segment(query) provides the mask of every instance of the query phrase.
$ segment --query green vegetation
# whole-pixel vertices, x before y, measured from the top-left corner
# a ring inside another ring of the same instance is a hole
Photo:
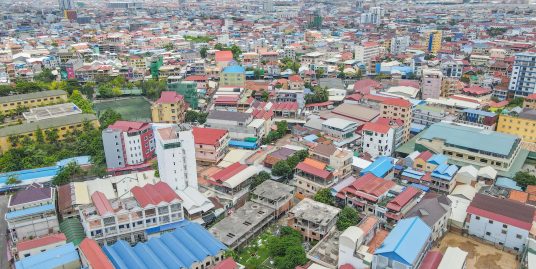
[[[320,103],[325,102],[329,100],[329,93],[328,95],[327,87],[315,86],[314,86],[312,90],[314,92],[311,94],[309,94],[305,96],[305,98],[306,104],[315,103]]]
[[[207,43],[214,40],[214,37],[208,36],[193,36],[185,35],[184,38],[186,40],[195,43]]]
[[[46,83],[50,83],[55,80],[56,80],[56,75],[53,75],[51,70],[49,69],[43,69],[41,73],[37,74],[34,78],[35,81],[45,82]]]
[[[21,139],[15,136],[9,137],[9,141],[16,146],[0,155],[0,172],[16,171],[26,169],[30,169],[54,165],[58,161],[67,158],[85,155],[90,155],[93,163],[95,167],[93,172],[97,173],[102,173],[102,169],[105,164],[105,160],[101,134],[100,130],[92,126],[89,122],[83,123],[83,130],[74,130],[66,134],[64,140],[58,141],[58,130],[46,130],[43,135],[42,130],[36,130],[34,137],[41,141],[31,139],[27,136]]]
[[[265,231],[252,241],[245,247],[237,251],[238,253],[231,251],[225,253],[227,257],[232,256],[239,263],[243,265],[249,269],[254,269],[269,268],[263,265],[263,263],[268,262],[270,255],[269,251],[267,247],[267,243],[274,237],[269,231]]]
[[[326,188],[327,189],[321,189],[313,196],[313,200],[329,205],[333,205],[332,206],[335,204],[335,200],[332,194],[331,193],[330,189]]]
[[[494,37],[501,35],[502,35],[507,32],[508,29],[506,28],[497,28],[493,27],[486,30],[486,32],[489,36]]]
[[[271,178],[270,174],[264,171],[262,171],[253,177],[252,176],[252,181],[250,186],[250,190],[252,190],[256,188],[257,186],[261,184],[265,181],[271,179]]]
[[[272,168],[272,175],[280,177],[283,177],[287,179],[291,178],[293,176],[294,170],[298,163],[302,161],[306,158],[307,158],[309,154],[307,150],[296,151],[292,156],[289,156],[286,160],[282,160],[274,164]]]
[[[117,121],[122,119],[122,118],[121,114],[111,109],[107,109],[99,116],[99,120],[101,124],[101,129],[105,129],[110,125],[111,125]]]
[[[300,62],[296,60],[296,61],[286,57],[280,60],[284,70],[290,69],[291,70],[296,74],[299,72],[299,69],[301,66]]]
[[[240,56],[242,53],[241,48],[236,45],[233,44],[231,47],[225,47],[221,44],[219,43],[215,45],[214,48],[221,51],[231,51],[233,55],[234,60],[239,61],[240,61]]]
[[[201,57],[204,59],[207,57],[208,48],[206,47],[202,47],[199,52]]]
[[[274,264],[276,268],[281,269],[293,269],[299,265],[304,265],[307,261],[306,254],[304,249],[302,245],[302,235],[298,232],[289,227],[284,227],[280,228],[279,236],[270,238],[267,245],[268,252],[270,256],[274,260]]]
[[[58,186],[70,183],[74,178],[80,177],[86,174],[84,170],[77,164],[75,162],[71,162],[66,165],[60,169],[57,175],[53,177],[52,182],[55,186]]]
[[[276,131],[270,131],[267,136],[263,138],[262,143],[265,144],[269,144],[281,138],[286,134],[288,127],[288,125],[286,121],[281,121],[276,123],[277,129]]]
[[[343,231],[347,229],[348,227],[357,225],[359,222],[359,215],[357,211],[353,207],[347,206],[340,211],[339,217],[336,224],[337,228],[339,231]]]
[[[6,185],[14,185],[20,183],[20,182],[16,176],[12,175],[10,175],[6,181]]]
[[[149,102],[142,97],[133,97],[129,98],[115,100],[110,100],[100,101],[92,106],[97,111],[97,115],[101,116],[106,110],[112,110],[121,115],[121,118],[125,120],[136,121],[151,121],[151,106]]]
[[[524,189],[529,185],[536,185],[536,175],[533,175],[532,173],[524,171],[518,171],[514,177],[515,182],[516,181],[518,185]]]
[[[205,123],[208,115],[208,113],[204,112],[200,112],[193,110],[188,110],[187,112],[186,110],[185,121],[185,122],[192,123],[197,123],[201,124]]]
[[[523,104],[524,98],[520,97],[516,97],[509,101],[507,108],[521,107]]]
[[[74,90],[70,96],[69,97],[69,101],[73,103],[85,113],[94,113],[91,103],[91,102],[84,97],[82,95],[78,90]]]

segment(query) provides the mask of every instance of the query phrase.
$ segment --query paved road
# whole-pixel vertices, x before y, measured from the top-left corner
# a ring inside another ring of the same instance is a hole
[[[8,196],[4,195],[0,196],[0,269],[7,269],[9,268],[9,264],[7,260],[7,250],[6,248],[7,244],[6,240],[7,236],[6,234],[7,230],[7,224],[4,217],[5,214],[7,209]]]

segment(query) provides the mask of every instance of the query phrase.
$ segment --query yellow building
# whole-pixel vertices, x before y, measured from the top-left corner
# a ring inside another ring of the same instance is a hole
[[[524,108],[522,112],[517,115],[500,115],[497,126],[497,131],[499,132],[517,135],[517,136],[521,137],[524,142],[536,143],[536,110],[528,108]]]
[[[229,66],[224,69],[221,74],[220,83],[220,87],[245,87],[245,70],[243,67],[239,66]]]
[[[158,123],[180,123],[184,122],[185,115],[186,111],[186,105],[183,96],[175,92],[171,91],[164,91],[159,99],[152,105],[151,109],[152,117],[152,121]]]
[[[402,141],[407,142],[410,138],[410,128],[412,120],[412,106],[410,102],[404,99],[398,98],[389,98],[385,100],[380,104],[380,117],[384,117],[393,120],[401,120],[404,127],[403,135]]]
[[[77,129],[82,130],[84,122],[88,122],[96,128],[100,126],[96,116],[92,114],[75,114],[66,116],[51,118],[44,120],[26,123],[0,128],[0,152],[3,152],[17,145],[13,145],[10,137],[16,137],[20,140],[27,136],[34,140],[34,133],[37,129],[41,129],[43,132],[54,129],[58,131],[58,140],[63,140],[68,132],[71,132]]]
[[[425,38],[427,46],[429,52],[435,54],[441,50],[442,35],[442,31],[440,30],[432,30],[425,33]]]
[[[51,90],[49,91],[44,91],[25,94],[14,95],[8,96],[0,97],[0,112],[5,115],[15,111],[19,107],[27,108],[31,108],[54,104],[67,102],[68,98],[66,92],[62,90]]]

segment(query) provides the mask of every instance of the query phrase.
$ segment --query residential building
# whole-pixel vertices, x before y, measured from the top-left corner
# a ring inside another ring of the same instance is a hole
[[[495,130],[495,128],[498,116],[495,113],[481,110],[471,109],[468,108],[463,110],[458,116],[458,119],[455,121],[464,124],[482,128],[489,130]]]
[[[497,132],[515,135],[519,136],[525,142],[536,143],[536,110],[528,108],[524,108],[520,113],[500,114],[497,126]]]
[[[528,108],[536,110],[536,93],[535,93],[527,96],[524,100],[523,104],[523,108]]]
[[[410,128],[412,120],[412,106],[410,102],[406,100],[402,99],[389,98],[381,102],[380,109],[380,116],[386,118],[393,120],[402,120],[404,128],[403,137],[402,141],[405,143],[409,140],[410,136]]]
[[[383,241],[388,232],[379,228],[379,219],[373,216],[368,216],[360,222],[358,226],[350,226],[339,236],[338,249],[338,263],[337,261],[338,268],[350,268],[349,265],[356,269],[365,269],[371,267],[373,258],[373,252],[376,248],[375,241]]]
[[[132,197],[109,200],[104,193],[97,191],[90,196],[93,203],[79,207],[79,214],[81,222],[87,237],[93,239],[100,245],[110,245],[119,240],[123,240],[132,244],[145,241],[160,234],[174,229],[173,224],[178,222],[184,219],[182,200],[172,188],[167,184],[163,182],[159,182],[155,184],[148,184],[142,187],[137,186],[131,189]]]
[[[62,233],[56,233],[44,236],[33,239],[21,241],[17,242],[14,254],[15,259],[19,260],[27,257],[35,255],[56,247],[66,244],[66,236]]]
[[[441,50],[442,42],[442,31],[440,30],[433,30],[425,32],[425,39],[427,46],[427,51],[431,53],[436,54]]]
[[[189,269],[212,268],[221,261],[224,260],[224,253],[227,249],[225,246],[200,225],[196,223],[187,221],[181,221],[175,225],[175,231],[166,233],[159,237],[150,239],[148,242],[140,243],[133,247],[126,242],[121,240],[112,245],[108,245],[103,247],[104,252],[116,269],[145,268],[182,268]]]
[[[388,125],[376,123],[366,123],[362,128],[362,144],[363,152],[370,154],[374,158],[378,156],[391,156],[394,151],[394,141],[395,137],[394,132],[394,128]]]
[[[48,264],[50,268],[75,269],[81,268],[81,265],[79,255],[73,243],[67,243],[67,244],[50,249],[46,251],[20,260],[15,263],[15,268],[19,269],[34,268],[46,268]]]
[[[228,87],[241,88],[245,87],[245,68],[241,66],[228,66],[221,72],[220,83],[219,87]]]
[[[155,101],[151,107],[151,117],[153,122],[160,123],[176,123],[176,124],[184,122],[187,107],[183,96],[175,92],[171,91],[163,91],[160,98],[156,101]]]
[[[465,164],[471,164],[479,167],[488,166],[500,171],[509,171],[520,150],[520,143],[521,139],[515,136],[492,131],[449,123],[440,122],[432,125],[424,131],[421,137],[417,139],[415,148],[423,151],[427,149],[435,153],[443,154],[452,160]],[[478,143],[473,142],[478,140]]]
[[[324,163],[307,157],[304,161],[299,163],[296,167],[296,171],[294,177],[296,181],[297,193],[298,198],[308,197],[312,197],[319,190],[331,187],[336,181],[334,176],[332,172],[328,170],[328,165]]]
[[[450,57],[447,58],[442,60],[440,64],[441,71],[444,77],[447,78],[457,78],[457,79],[461,78],[462,74],[463,66],[463,61],[459,59],[455,59]]]
[[[250,200],[259,204],[261,204],[271,208],[274,210],[275,217],[278,217],[283,214],[287,212],[293,205],[293,201],[294,187],[286,184],[271,180],[266,180],[255,188],[250,194],[251,195]]]
[[[67,92],[60,90],[52,90],[48,91],[42,91],[25,94],[21,94],[4,96],[0,97],[0,112],[4,115],[8,115],[13,112],[19,107],[26,108],[33,108],[42,106],[55,104],[67,102]]]
[[[360,45],[356,45],[355,48],[355,59],[363,64],[368,65],[372,59],[379,55],[380,51],[380,46],[378,43],[374,42],[365,42]]]
[[[429,193],[423,197],[421,201],[417,204],[405,214],[405,218],[418,217],[427,224],[430,228],[432,232],[431,237],[432,242],[434,242],[442,237],[448,230],[448,221],[451,214],[451,206],[452,202],[444,195],[440,195]]]
[[[519,252],[523,251],[526,246],[532,226],[535,208],[512,200],[499,198],[477,193],[471,202],[467,210],[468,215],[465,224],[465,228],[469,234],[516,251]]]
[[[421,91],[422,99],[425,100],[429,98],[439,98],[441,95],[441,90],[443,74],[438,70],[426,69],[422,69],[421,87]]]
[[[5,215],[10,241],[14,243],[59,232],[59,225],[55,209],[55,203],[56,199],[55,190],[49,187],[44,187],[37,184],[32,184],[25,189],[21,190],[10,196],[7,205],[7,212]]]
[[[212,191],[221,200],[219,201],[227,207],[225,208],[239,207],[243,205],[247,199],[247,195],[250,191],[250,187],[253,177],[261,171],[260,166],[252,165],[250,166],[236,162],[226,167],[206,178],[207,183],[204,187]]]
[[[313,159],[317,160],[326,164],[334,170],[334,177],[341,179],[345,178],[352,172],[351,166],[352,162],[353,154],[350,150],[338,148],[332,144],[317,144],[314,148],[310,149],[309,153],[309,157]]]
[[[211,110],[207,116],[207,120],[204,125],[207,127],[218,129],[224,129],[229,131],[229,137],[234,140],[243,140],[249,137],[262,138],[265,134],[265,127],[264,129],[265,120],[261,119],[254,119],[251,113],[228,111]]]
[[[148,170],[151,166],[150,162],[154,157],[155,147],[154,136],[151,124],[142,122],[118,121],[102,130],[102,137],[108,171],[113,172],[139,171]]]
[[[371,269],[382,269],[395,268],[406,269],[419,268],[431,244],[431,229],[424,221],[417,217],[402,219],[398,223],[385,239],[380,247],[376,249],[374,255]]]
[[[480,55],[472,53],[469,60],[472,66],[483,67],[489,67],[491,57],[490,57],[486,55]]]
[[[167,86],[170,91],[173,91],[184,97],[185,102],[187,103],[189,107],[193,109],[197,109],[199,105],[198,102],[198,94],[197,90],[198,88],[198,84],[194,81],[179,81],[181,82],[172,83],[168,83]]]
[[[302,234],[307,241],[319,241],[333,229],[336,223],[340,209],[329,205],[306,198],[305,198],[290,210],[287,215],[287,225]]]
[[[354,134],[358,126],[355,122],[339,118],[330,118],[322,123],[322,130],[324,134],[332,138],[337,146],[343,146],[351,143],[357,140],[359,138]]]
[[[509,93],[517,97],[525,97],[530,95],[536,93],[536,66],[536,53],[520,53],[516,54],[512,70],[512,73],[508,89]]]
[[[464,87],[464,83],[459,80],[458,78],[444,77],[443,76],[441,87],[441,97],[449,97],[453,95],[460,94],[462,91]],[[496,89],[498,88],[497,86]]]
[[[389,191],[396,186],[395,182],[391,180],[378,177],[371,173],[367,173],[358,178],[350,177],[341,182],[341,187],[335,196],[337,197],[338,202],[344,205],[349,205],[354,207],[364,215],[378,215],[377,209],[377,204],[386,197]],[[346,185],[342,183],[346,181]],[[386,211],[382,209],[381,211]]]
[[[412,123],[418,124],[423,126],[428,127],[435,123],[440,122],[444,120],[448,120],[450,117],[453,121],[455,116],[449,117],[450,114],[444,109],[437,107],[426,105],[416,105],[413,111]]]
[[[423,192],[418,189],[414,187],[408,186],[399,194],[393,199],[388,202],[386,206],[387,211],[384,215],[388,226],[394,227],[394,226],[400,219],[404,218],[407,214],[420,200],[423,194]]]
[[[193,127],[192,131],[194,138],[195,147],[196,153],[196,159],[199,164],[216,164],[220,162],[227,153],[229,151],[228,148],[230,138],[229,135],[229,131],[223,129],[203,128],[197,127]]]
[[[405,53],[408,48],[409,48],[410,42],[410,37],[408,36],[396,36],[392,38],[391,37],[390,52],[393,56],[394,55]]]

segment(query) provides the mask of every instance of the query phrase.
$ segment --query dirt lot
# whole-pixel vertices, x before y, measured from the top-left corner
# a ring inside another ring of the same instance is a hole
[[[506,269],[517,268],[518,263],[515,258],[515,255],[502,251],[490,245],[476,241],[470,238],[453,233],[448,233],[441,242],[439,246],[440,252],[445,253],[447,246],[458,247],[464,251],[468,252],[467,268],[484,269]]]

